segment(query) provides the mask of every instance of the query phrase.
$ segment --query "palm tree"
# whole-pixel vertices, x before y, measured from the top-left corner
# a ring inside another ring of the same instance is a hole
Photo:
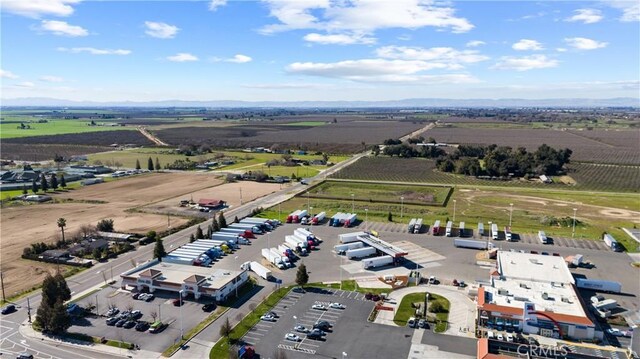
[[[59,218],[57,221],[57,226],[61,229],[62,237],[62,241],[65,242],[65,236],[64,227],[66,227],[66,219],[64,218]]]

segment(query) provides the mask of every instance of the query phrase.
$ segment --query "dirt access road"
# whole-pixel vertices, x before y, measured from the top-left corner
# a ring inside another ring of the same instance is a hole
[[[116,231],[142,233],[152,230],[163,230],[167,228],[168,217],[164,214],[138,213],[126,210],[155,203],[164,203],[179,208],[175,198],[181,198],[192,193],[201,193],[235,203],[235,197],[239,197],[238,184],[224,184],[213,175],[204,173],[181,173],[154,173],[129,177],[106,183],[85,187],[65,193],[52,194],[55,199],[66,201],[61,203],[49,203],[4,207],[0,215],[0,241],[1,267],[4,277],[5,293],[9,296],[38,284],[46,275],[46,271],[55,270],[56,266],[20,258],[24,247],[36,242],[51,242],[60,238],[60,231],[56,224],[57,219],[62,217],[67,220],[66,234],[69,239],[82,225],[95,225],[100,219],[113,218]],[[243,200],[247,202],[271,192],[277,189],[254,182],[242,182]],[[186,218],[172,216],[170,220],[172,227],[187,222]]]

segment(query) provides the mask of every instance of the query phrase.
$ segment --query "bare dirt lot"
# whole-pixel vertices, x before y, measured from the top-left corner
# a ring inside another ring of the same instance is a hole
[[[153,202],[164,203],[164,206],[177,208],[178,200],[193,193],[194,199],[215,197],[222,199],[233,205],[238,205],[241,186],[244,203],[278,189],[278,185],[270,185],[247,182],[221,185],[222,181],[209,174],[197,173],[155,173],[126,178],[111,182],[85,187],[73,191],[52,195],[57,200],[68,200],[65,202],[3,207],[0,216],[0,250],[5,289],[7,297],[40,283],[46,274],[45,270],[55,270],[55,266],[19,258],[24,247],[39,241],[51,242],[59,238],[60,232],[56,224],[57,218],[64,217],[67,221],[66,233],[68,238],[83,225],[94,225],[100,220],[106,218],[114,219],[115,231],[144,233],[150,230],[162,230],[167,228],[167,215],[161,214],[128,212],[127,209],[144,206]],[[180,217],[171,217],[171,226],[184,224],[188,219]]]

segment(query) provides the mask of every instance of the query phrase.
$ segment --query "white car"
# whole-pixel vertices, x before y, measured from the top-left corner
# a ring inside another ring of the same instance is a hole
[[[624,333],[620,330],[616,328],[611,328],[606,330],[607,333],[613,336],[619,337],[624,336]]]
[[[307,328],[301,325],[296,325],[294,328],[295,331],[303,333],[307,333],[310,331]]]
[[[313,306],[312,304],[312,309],[321,310],[327,310],[327,307],[325,305],[319,304],[314,304]]]
[[[507,343],[508,342],[513,342],[514,340],[514,338],[512,334],[507,333],[506,336]]]
[[[335,302],[329,305],[330,308],[339,309],[346,309],[346,308],[343,304]]]
[[[268,315],[262,315],[260,319],[264,321],[276,322],[276,318],[272,316]]]
[[[285,335],[285,339],[288,340],[297,342],[300,341],[300,337],[292,333],[288,333]]]
[[[504,338],[502,334],[500,333],[499,332],[496,336],[496,339],[502,341],[504,340]]]

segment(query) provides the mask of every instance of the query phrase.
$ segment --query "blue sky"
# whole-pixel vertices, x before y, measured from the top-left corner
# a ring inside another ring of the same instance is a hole
[[[1,0],[1,55],[0,74],[2,98],[35,97],[98,101],[201,100],[386,100],[409,98],[589,98],[640,97],[640,3],[636,1],[463,1],[385,0],[141,1]]]

